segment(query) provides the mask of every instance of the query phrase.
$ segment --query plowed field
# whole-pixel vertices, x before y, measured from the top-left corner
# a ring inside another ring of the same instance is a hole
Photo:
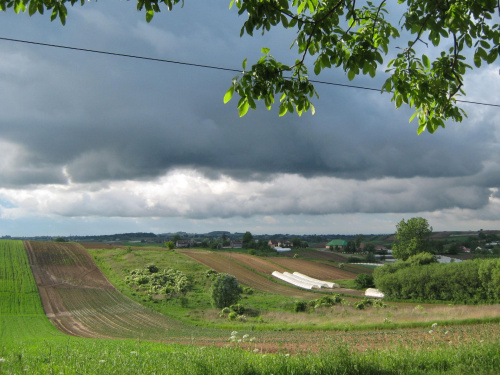
[[[118,292],[108,281],[96,266],[93,260],[81,246],[71,243],[25,242],[24,243],[46,315],[59,330],[70,335],[85,337],[107,337],[134,338],[146,336],[151,339],[160,339],[165,337],[165,331],[171,329],[179,329],[182,324],[174,320],[157,313],[127,298]]]
[[[182,253],[211,268],[219,272],[228,273],[236,277],[240,283],[258,290],[290,297],[295,298],[306,298],[313,299],[318,298],[318,294],[305,291],[292,287],[285,286],[258,274],[245,267],[233,258],[212,252],[199,250],[182,250]]]
[[[352,279],[356,278],[356,274],[327,264],[304,260],[279,257],[272,257],[270,261],[291,271],[302,273],[314,278],[330,281],[333,280]]]

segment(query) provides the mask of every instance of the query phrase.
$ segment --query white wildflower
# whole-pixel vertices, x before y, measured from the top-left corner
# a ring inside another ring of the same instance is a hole
[[[433,323],[431,327],[432,328],[436,328],[438,325],[438,323]]]
[[[0,357],[0,362],[6,362],[6,359],[2,357]]]
[[[138,351],[131,351],[130,354],[135,355],[139,354],[136,352]]]
[[[431,330],[430,329],[429,334],[431,334],[435,331]]]
[[[235,336],[239,334],[238,333],[237,331],[232,331],[231,334],[231,336]]]
[[[107,361],[105,360],[101,359],[103,360],[99,360],[99,363],[104,363]]]
[[[250,335],[246,334],[243,336],[243,339],[247,339],[249,336]]]
[[[286,355],[285,353],[285,357],[289,357],[291,355],[287,353]]]
[[[257,349],[256,347],[253,351],[254,353],[258,353],[259,351],[258,347]]]
[[[257,339],[254,337],[253,337],[248,341],[253,342]]]

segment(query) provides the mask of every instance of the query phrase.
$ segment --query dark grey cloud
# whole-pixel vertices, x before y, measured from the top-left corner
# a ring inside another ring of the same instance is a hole
[[[408,124],[411,110],[395,110],[388,96],[364,90],[318,85],[320,98],[316,103],[317,115],[278,117],[277,110],[267,111],[261,105],[242,119],[237,116],[236,98],[225,106],[221,100],[235,73],[102,55],[2,42],[4,55],[0,67],[2,115],[0,122],[0,142],[9,152],[9,159],[0,164],[0,183],[3,188],[29,189],[34,185],[58,184],[75,187],[69,192],[55,191],[53,195],[67,198],[54,202],[53,211],[62,216],[106,216],[127,217],[177,216],[195,218],[269,215],[273,213],[323,215],[334,213],[416,212],[458,208],[477,209],[488,205],[491,188],[499,187],[498,114],[473,108],[471,117],[462,124],[449,124],[435,134],[416,135],[416,123]],[[289,56],[287,34],[275,31],[269,38],[239,38],[240,18],[224,4],[203,3],[156,15],[152,23],[146,25],[130,3],[111,4],[98,2],[74,10],[64,28],[41,17],[31,18],[1,14],[11,37],[219,66],[239,68],[244,57],[257,58],[261,46],[269,47],[279,55]],[[142,197],[133,191],[118,192],[122,181],[155,182],[177,169],[196,170],[203,176],[198,191],[182,187],[169,191],[170,197],[149,193]],[[218,195],[203,185],[225,179],[238,186]],[[344,73],[332,71],[320,76],[321,80],[348,83]],[[375,80],[361,79],[354,84],[377,87],[383,82],[383,76]]]

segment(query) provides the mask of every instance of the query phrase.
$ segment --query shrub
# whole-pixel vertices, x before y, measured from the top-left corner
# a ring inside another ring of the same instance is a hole
[[[228,314],[228,319],[232,321],[236,319],[238,316],[239,315],[235,312],[233,311]]]
[[[307,311],[307,309],[308,303],[305,301],[295,301],[294,306],[294,311],[297,312],[303,312]]]
[[[235,312],[240,315],[244,313],[245,311],[245,307],[241,304],[234,304],[230,306],[230,310]]]
[[[361,273],[362,274],[358,274],[355,280],[356,287],[360,289],[368,288],[373,287],[375,286],[373,277],[374,276]]]
[[[159,271],[158,267],[154,264],[150,264],[145,267],[149,270],[150,273],[157,273]]]
[[[360,258],[355,256],[349,256],[347,259],[348,263],[360,263],[364,261]]]
[[[236,278],[228,274],[218,274],[213,281],[212,285],[210,289],[210,293],[213,306],[221,308],[230,306],[238,302],[240,298],[241,289]]]

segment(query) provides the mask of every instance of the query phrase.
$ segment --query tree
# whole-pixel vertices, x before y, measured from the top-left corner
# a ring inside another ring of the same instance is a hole
[[[356,234],[354,241],[356,249],[357,250],[359,250],[364,237],[362,234],[358,234],[357,236]]]
[[[448,119],[459,122],[467,115],[457,104],[457,97],[463,94],[464,73],[473,66],[480,68],[483,62],[491,65],[498,58],[500,47],[500,26],[497,21],[500,13],[500,3],[496,0],[405,0],[391,1],[385,0],[356,2],[356,0],[230,0],[230,7],[235,6],[239,15],[247,15],[239,34],[252,36],[255,31],[268,32],[275,26],[290,29],[295,37],[291,45],[297,47],[297,59],[286,64],[276,60],[267,48],[262,48],[262,57],[248,69],[246,59],[242,63],[243,72],[235,77],[224,97],[224,102],[229,102],[236,92],[240,98],[237,105],[240,116],[244,116],[249,108],[256,109],[256,101],[264,101],[266,108],[270,109],[279,95],[279,116],[296,111],[299,115],[307,111],[315,112],[311,99],[318,96],[309,75],[308,64],[312,64],[314,74],[319,75],[324,69],[341,68],[350,80],[361,74],[373,77],[382,67],[389,75],[380,91],[392,93],[392,99],[397,109],[404,103],[416,109],[410,121],[418,117],[418,134],[426,130],[432,133]],[[30,15],[51,10],[51,20],[58,18],[65,25],[67,14],[66,4],[85,4],[85,0],[0,0],[0,9],[13,8],[16,13],[28,11]],[[163,4],[169,11],[182,0],[137,0],[137,10],[145,10],[146,21],[150,22]],[[386,20],[386,16],[399,20],[399,28]],[[419,47],[425,47],[428,55],[420,54]],[[391,39],[398,40],[397,45],[391,46]],[[391,61],[385,61],[383,56],[391,56]]]
[[[374,283],[374,279],[372,275],[368,275],[363,273],[359,273],[361,274],[358,274],[355,280],[354,279],[355,284],[358,289],[370,288],[375,286]]]
[[[242,244],[243,248],[252,248],[254,245],[254,241],[253,236],[250,232],[246,231],[242,238]]]
[[[212,303],[215,307],[221,308],[228,307],[238,302],[240,298],[241,290],[237,280],[234,276],[227,274],[218,274],[215,278],[210,288],[210,292]]]
[[[412,218],[407,221],[403,220],[396,225],[395,241],[392,248],[394,258],[405,260],[411,256],[419,253],[428,251],[429,247],[429,237],[432,232],[432,227],[430,227],[426,219],[419,217]]]
[[[175,248],[175,244],[174,241],[167,241],[166,240],[165,245],[168,250],[171,250]]]

